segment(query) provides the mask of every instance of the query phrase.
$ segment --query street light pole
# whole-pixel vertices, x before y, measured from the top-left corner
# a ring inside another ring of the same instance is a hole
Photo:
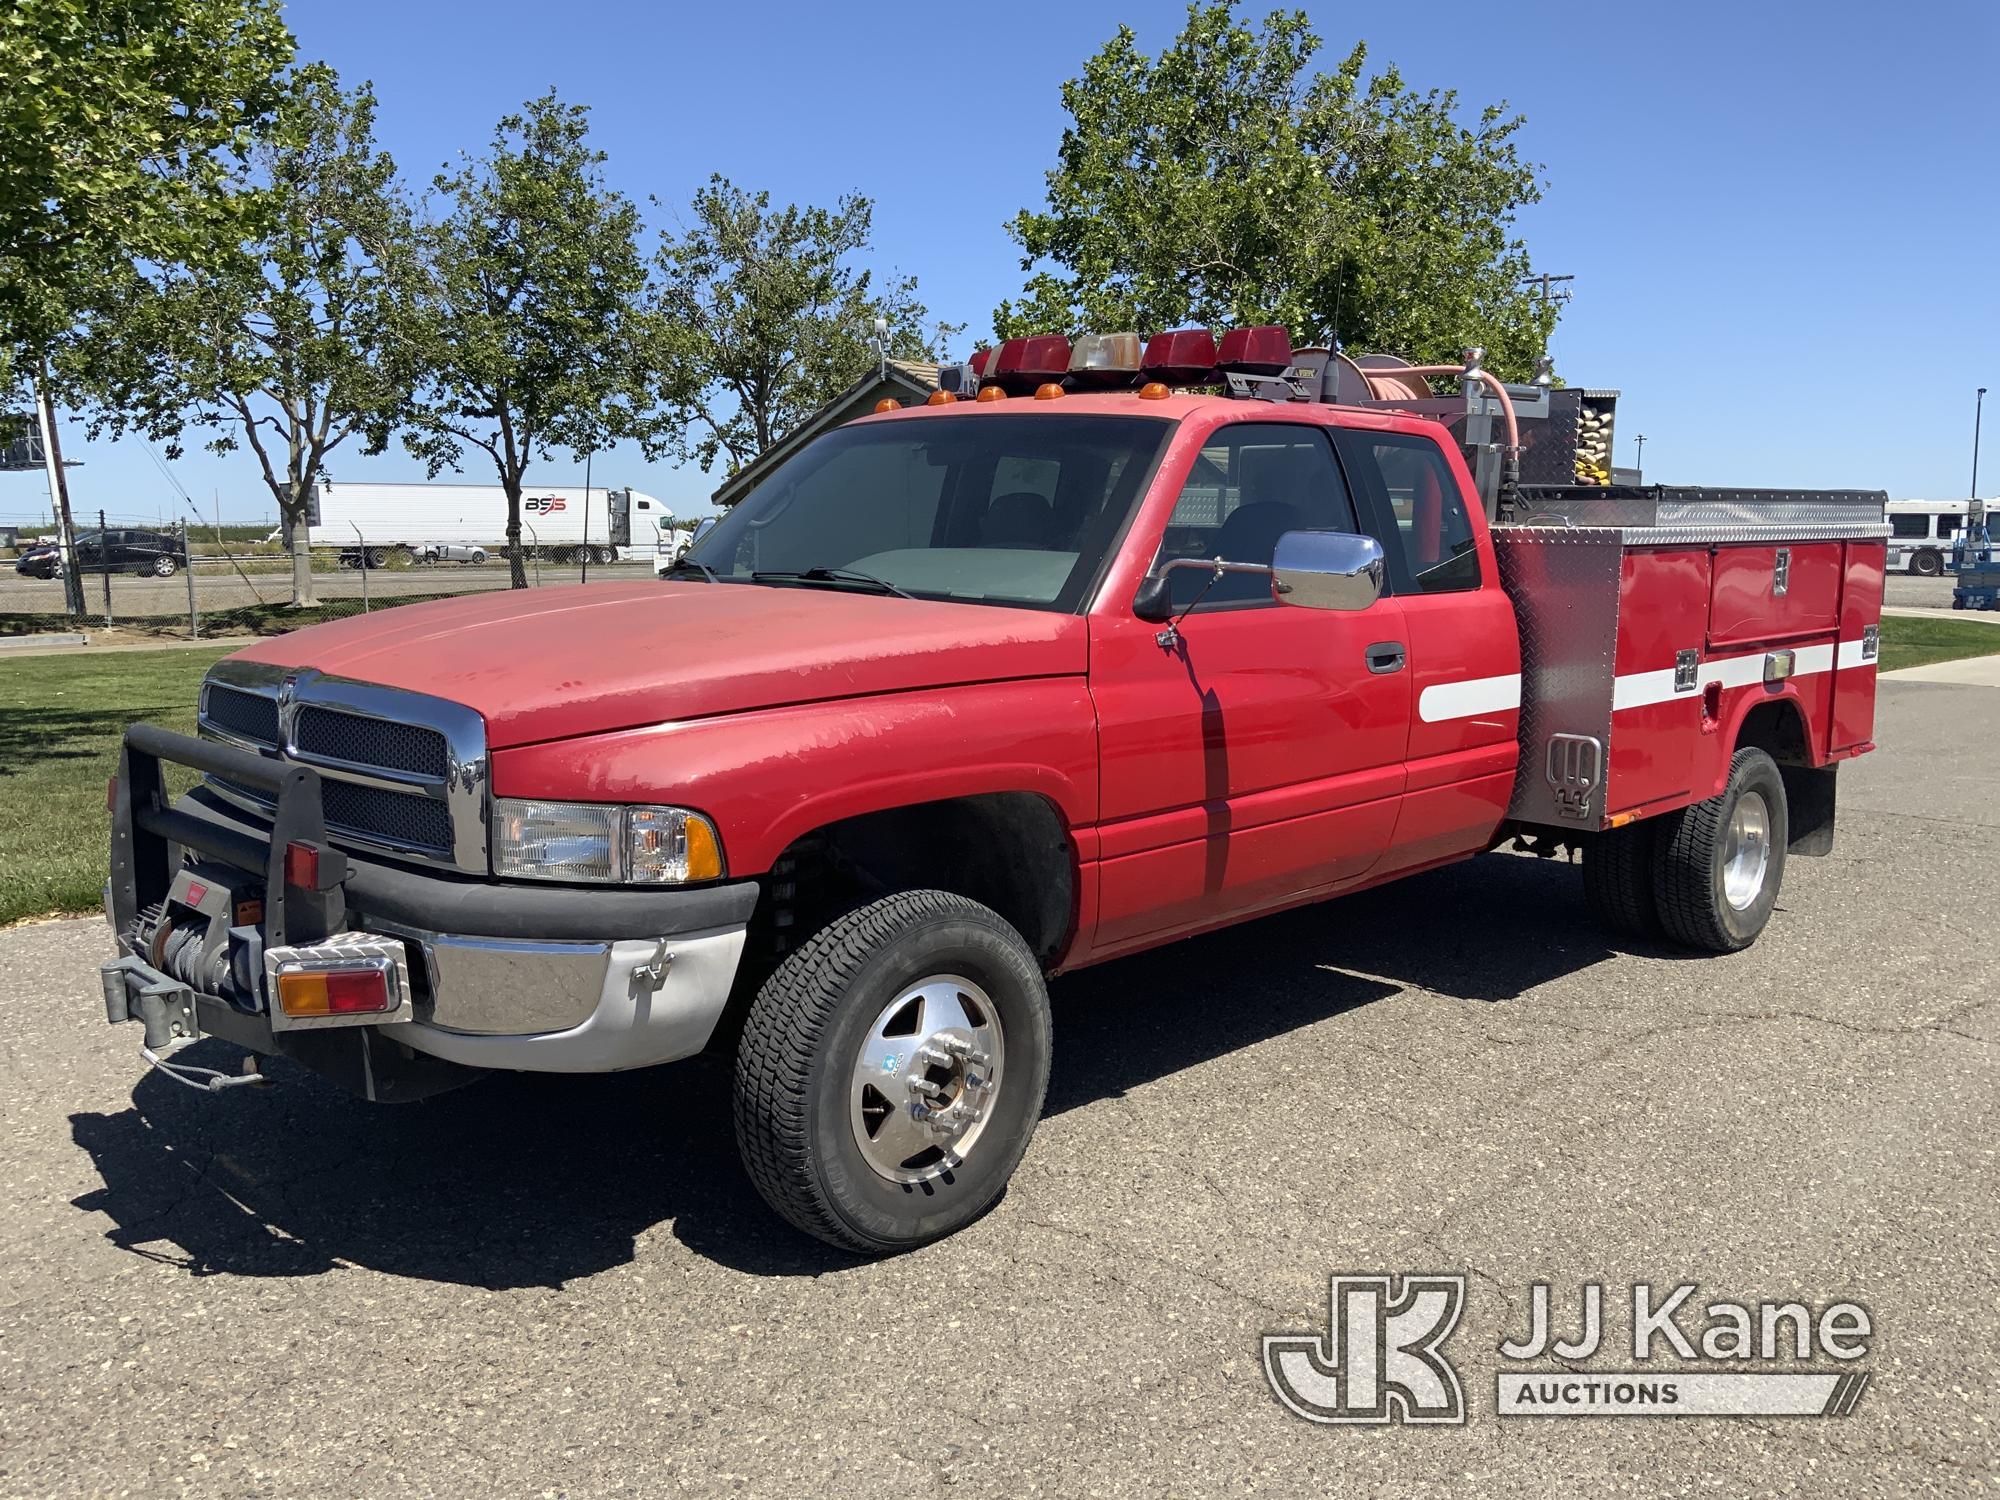
[[[1979,459],[1981,420],[1983,413],[1983,398],[1988,388],[1978,387],[1976,393],[1975,420],[1975,431],[1973,449],[1970,499],[1978,499],[1978,487],[1977,482]]]

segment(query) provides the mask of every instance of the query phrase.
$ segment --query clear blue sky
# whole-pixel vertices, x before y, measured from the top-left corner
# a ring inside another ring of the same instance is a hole
[[[1579,5],[1520,0],[1509,5],[1308,6],[1332,61],[1358,36],[1417,85],[1455,87],[1470,106],[1503,98],[1528,117],[1523,144],[1551,184],[1520,225],[1538,268],[1577,277],[1553,350],[1568,381],[1621,388],[1619,463],[1642,431],[1649,479],[1717,484],[1883,487],[1897,497],[1967,494],[1975,386],[1995,387],[1989,432],[2000,424],[2000,6],[1991,2]],[[1138,0],[917,7],[773,3],[715,6],[502,0],[297,0],[288,13],[302,52],[377,85],[383,139],[412,179],[425,180],[456,151],[481,147],[499,115],[549,86],[588,105],[614,184],[636,199],[677,207],[715,170],[780,198],[824,203],[851,189],[876,200],[877,261],[916,275],[934,312],[979,333],[1022,277],[1002,221],[1039,197],[1065,121],[1057,91],[1123,17],[1153,51],[1180,29],[1183,5]],[[174,514],[174,494],[139,444],[86,444],[72,425],[73,494],[80,513]],[[194,453],[173,468],[206,507],[218,488],[225,517],[253,520],[272,511],[249,460]],[[720,478],[619,453],[596,460],[596,482],[635,485],[696,513]],[[346,480],[422,478],[399,449],[372,460],[343,450],[335,473]],[[34,516],[47,504],[40,476],[0,474],[0,520]],[[1980,489],[2000,493],[2000,445],[1989,438]],[[568,460],[534,471],[549,483],[581,481]]]

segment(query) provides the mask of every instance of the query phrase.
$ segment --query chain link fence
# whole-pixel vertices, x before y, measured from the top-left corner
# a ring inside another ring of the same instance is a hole
[[[68,613],[59,556],[27,535],[13,548],[0,547],[0,636],[107,631],[183,640],[280,633],[321,621],[431,599],[511,587],[505,546],[447,547],[424,553],[358,538],[354,547],[313,551],[313,605],[293,608],[293,559],[276,544],[238,540],[211,541],[175,530],[116,524],[87,529],[79,523],[76,563],[85,608],[81,618]],[[655,576],[656,548],[633,551],[596,546],[531,549],[526,568],[530,588],[640,580]]]

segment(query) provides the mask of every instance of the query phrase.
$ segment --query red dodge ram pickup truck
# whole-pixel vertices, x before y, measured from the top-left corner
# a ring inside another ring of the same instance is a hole
[[[801,1229],[856,1251],[886,1252],[946,1235],[994,1203],[1035,1131],[1051,1057],[1047,976],[1479,854],[1506,839],[1581,852],[1590,904],[1616,926],[1722,952],[1752,942],[1771,913],[1787,854],[1830,845],[1836,762],[1870,747],[1883,551],[1880,511],[1793,495],[1739,515],[1745,492],[1547,492],[1495,527],[1453,430],[1427,411],[1272,394],[1039,388],[1044,399],[949,399],[851,421],[802,446],[696,545],[666,580],[478,596],[360,616],[259,643],[215,665],[202,689],[199,739],[134,725],[116,784],[109,913],[121,953],[103,972],[109,1018],[143,1023],[147,1060],[205,1088],[250,1081],[175,1055],[201,1037],[291,1058],[378,1100],[413,1099],[493,1070],[592,1072],[645,1067],[733,1045],[740,1150],[763,1196]],[[195,791],[168,798],[163,764],[201,772]]]

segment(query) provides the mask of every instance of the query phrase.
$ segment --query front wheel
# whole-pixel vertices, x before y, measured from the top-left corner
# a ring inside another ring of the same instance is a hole
[[[170,555],[161,555],[154,560],[151,569],[153,575],[164,578],[174,576],[178,569],[178,561]]]
[[[790,956],[763,986],[750,1009],[738,1051],[734,1100],[738,1145],[752,1181],[774,1209],[803,1231],[845,1250],[874,1254],[903,1251],[950,1234],[978,1217],[998,1198],[1032,1138],[1045,1094],[1052,1045],[1048,998],[1039,967],[1021,936],[994,911],[958,895],[931,890],[885,896],[834,921]]]
[[[1939,576],[1943,569],[1941,554],[1931,551],[1917,552],[1912,558],[1909,571],[1919,576],[1932,577]]]
[[[1688,946],[1716,952],[1738,951],[1755,941],[1769,920],[1781,886],[1789,834],[1785,787],[1777,764],[1761,748],[1738,749],[1723,794],[1662,817],[1655,847],[1653,871],[1660,921],[1669,936]]]

